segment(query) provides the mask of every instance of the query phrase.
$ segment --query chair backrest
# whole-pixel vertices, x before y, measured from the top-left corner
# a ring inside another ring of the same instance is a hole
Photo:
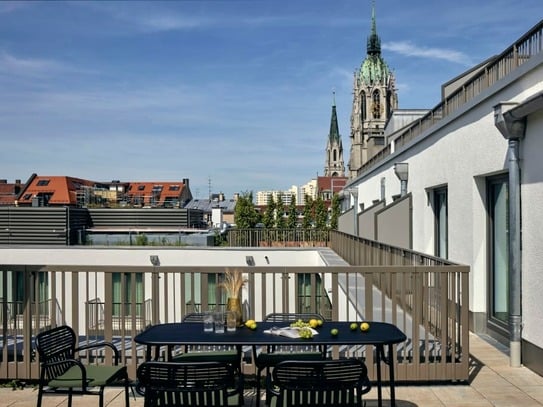
[[[75,333],[71,327],[63,325],[42,332],[37,335],[35,341],[40,360],[42,367],[42,378],[51,379],[64,373],[74,363],[61,363],[50,366],[51,362],[62,362],[63,360],[74,359],[76,343],[76,337]]]
[[[233,367],[225,363],[219,362],[189,362],[185,363],[165,362],[145,362],[137,368],[137,374],[139,385],[145,389],[145,407],[178,406],[228,406],[228,389],[235,387],[235,375]]]
[[[317,313],[269,313],[264,319],[264,321],[269,322],[295,322],[300,319],[306,321],[306,322],[312,319],[324,320],[323,316]]]
[[[367,368],[362,361],[355,359],[343,359],[341,360],[302,361],[285,361],[278,363],[272,373],[271,387],[278,389],[274,391],[278,397],[278,406],[329,406],[333,405],[350,406],[362,406],[362,395],[368,392],[371,388],[367,374]]]

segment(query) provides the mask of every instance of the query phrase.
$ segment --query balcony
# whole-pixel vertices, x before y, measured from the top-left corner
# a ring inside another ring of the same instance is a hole
[[[200,310],[225,308],[225,294],[216,288],[227,268],[235,267],[246,274],[248,281],[241,294],[245,316],[258,320],[272,312],[318,312],[325,316],[327,326],[338,320],[353,321],[368,320],[392,322],[406,333],[408,341],[395,347],[394,358],[398,381],[464,381],[468,379],[469,338],[468,327],[468,267],[421,254],[336,232],[317,239],[330,247],[318,248],[233,248],[198,251],[210,266],[190,265],[188,259],[179,259],[185,249],[173,248],[88,248],[50,249],[47,253],[49,264],[36,260],[44,248],[0,248],[4,262],[0,266],[0,295],[2,302],[0,341],[0,379],[38,379],[38,364],[33,349],[33,338],[41,329],[65,323],[77,330],[80,343],[103,339],[116,342],[133,379],[138,365],[143,361],[144,351],[132,339],[150,324],[178,321],[187,313]],[[364,357],[374,376],[374,349],[337,347],[331,351],[335,354]],[[248,351],[243,368],[250,374],[254,367]],[[95,363],[111,363],[111,355],[104,353]],[[14,294],[19,296],[20,304],[15,313],[11,305]],[[215,265],[212,257],[221,254],[224,265]],[[149,253],[154,253],[160,261],[149,262]],[[56,259],[52,250],[64,250]],[[36,306],[45,302],[56,306]],[[100,261],[104,255],[110,260]],[[237,263],[229,259],[235,256]]]

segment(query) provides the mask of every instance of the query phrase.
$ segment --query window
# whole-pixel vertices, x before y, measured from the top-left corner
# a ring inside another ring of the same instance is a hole
[[[169,191],[179,191],[180,189],[180,185],[170,185],[169,187]]]
[[[136,316],[143,316],[144,311],[143,308],[143,273],[112,273],[113,293],[113,316],[131,316],[131,306],[132,302],[136,302]],[[135,285],[135,298],[133,298],[132,281]]]
[[[381,116],[381,111],[380,94],[378,90],[375,90],[372,95],[372,103],[371,108],[372,114],[374,119],[379,119]]]
[[[138,191],[143,191],[145,188],[145,186],[143,185],[139,185],[138,187]]]
[[[506,329],[508,321],[509,309],[508,297],[509,283],[509,233],[508,226],[509,222],[508,177],[506,176],[489,178],[487,182],[489,223],[489,254],[490,261],[489,280],[490,284],[489,291],[489,318],[494,322]]]
[[[298,297],[297,312],[304,313],[314,308],[320,311],[321,314],[326,318],[330,318],[331,310],[331,303],[324,289],[320,275],[314,275],[314,281],[312,281],[312,274],[299,273],[297,277],[298,288],[297,289]],[[315,300],[314,304],[311,303]]]
[[[435,244],[435,256],[447,259],[448,257],[448,200],[447,187],[434,190],[434,205],[435,227],[435,234],[434,238]]]
[[[365,92],[361,92],[360,95],[360,99],[361,103],[360,112],[361,116],[360,119],[361,125],[366,119],[366,96]]]
[[[50,180],[48,179],[42,179],[37,182],[37,186],[47,186],[49,184]]]

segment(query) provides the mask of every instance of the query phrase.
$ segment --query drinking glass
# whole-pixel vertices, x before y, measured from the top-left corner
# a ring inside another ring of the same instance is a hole
[[[214,319],[215,333],[224,333],[225,331],[225,322],[224,313],[222,312],[218,312],[214,314]]]
[[[226,315],[226,320],[227,330],[228,332],[232,332],[236,331],[237,321],[237,316],[235,312],[227,312]]]
[[[212,312],[204,312],[203,319],[203,326],[204,332],[213,332],[214,326],[214,316]]]

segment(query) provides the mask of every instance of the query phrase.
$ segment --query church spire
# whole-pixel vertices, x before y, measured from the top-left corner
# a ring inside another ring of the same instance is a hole
[[[341,138],[339,131],[336,107],[335,95],[335,91],[333,91],[333,99],[331,120],[330,125],[330,129],[327,142],[324,176],[333,177],[344,177],[345,169],[343,157],[343,150]]]
[[[335,141],[339,141],[340,139],[339,129],[338,124],[336,108],[335,93],[335,91],[333,91],[333,98],[332,113],[330,126],[329,139],[331,143]]]
[[[376,25],[375,10],[375,0],[373,0],[372,5],[372,13],[371,32],[368,38],[367,43],[367,55],[380,55],[381,51],[381,42],[379,37],[377,33]]]

